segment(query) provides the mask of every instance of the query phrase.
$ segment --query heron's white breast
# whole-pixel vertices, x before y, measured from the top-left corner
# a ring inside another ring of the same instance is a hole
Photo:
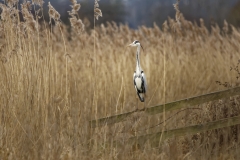
[[[141,85],[142,87],[142,79],[137,77],[136,79],[135,77],[135,81],[136,87],[140,90],[142,90]]]

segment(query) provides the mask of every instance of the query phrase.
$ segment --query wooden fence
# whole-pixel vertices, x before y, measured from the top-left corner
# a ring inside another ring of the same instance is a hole
[[[227,127],[235,125],[240,124],[240,116],[235,116],[237,117],[231,117],[203,124],[201,124],[180,128],[169,130],[167,130],[163,132],[159,132],[151,134],[133,137],[132,137],[128,139],[128,143],[132,144],[136,144],[143,145],[148,140],[150,140],[153,146],[157,146],[159,143],[160,139],[162,140],[173,137],[174,136],[182,136],[186,134],[194,134],[200,132]],[[211,93],[199,96],[189,98],[173,102],[159,105],[140,110],[139,111],[152,115],[161,113],[165,111],[166,112],[193,106],[198,105],[212,101],[219,100],[225,98],[229,98],[233,96],[240,95],[240,87],[236,87],[230,89]],[[137,111],[131,111],[133,112],[129,112],[117,115],[102,118],[90,121],[89,123],[91,129],[93,129],[97,127],[100,127],[117,123],[125,121],[130,115],[134,113]]]

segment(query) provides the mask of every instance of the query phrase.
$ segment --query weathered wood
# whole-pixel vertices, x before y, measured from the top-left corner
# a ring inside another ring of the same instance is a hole
[[[149,141],[152,147],[158,147],[159,143],[160,143],[164,140],[168,138],[180,136],[183,136],[189,134],[195,134],[197,133],[206,131],[216,129],[233,126],[234,125],[240,124],[240,116],[235,116],[237,117],[232,117],[219,120],[202,124],[185,127],[171,130],[169,130],[162,132],[135,137],[130,138],[126,143],[139,146],[143,146],[147,141]],[[161,142],[160,141],[160,136],[161,138]],[[162,138],[161,136],[162,134]]]
[[[165,112],[183,108],[184,107],[188,107],[201,104],[212,101],[217,100],[224,98],[228,98],[232,96],[239,95],[240,95],[240,87],[237,87],[226,90],[220,91],[207,94],[199,96],[189,98],[173,102],[165,104]],[[136,111],[134,111],[126,113],[112,116],[111,116],[90,121],[90,125],[92,129],[93,128],[106,125],[117,123],[125,120],[125,118],[129,116],[133,113]],[[147,108],[144,110],[139,110],[152,115],[164,112],[164,104],[160,104],[162,105],[158,105],[151,107]]]

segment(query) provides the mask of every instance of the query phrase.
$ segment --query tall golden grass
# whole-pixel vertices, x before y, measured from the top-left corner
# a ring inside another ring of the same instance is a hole
[[[156,148],[150,148],[148,144],[140,150],[129,145],[121,146],[113,146],[113,140],[123,141],[132,135],[139,135],[156,131],[175,128],[191,124],[196,124],[239,114],[239,97],[234,97],[230,99],[204,104],[197,110],[187,110],[175,116],[163,126],[151,127],[162,121],[163,117],[159,115],[150,117],[138,112],[126,122],[109,127],[105,127],[90,131],[88,121],[97,118],[131,111],[137,108],[148,107],[153,105],[216,91],[223,90],[223,86],[216,84],[216,81],[227,82],[233,85],[238,85],[235,73],[230,71],[240,57],[240,31],[225,22],[224,28],[220,29],[217,25],[213,25],[210,32],[205,27],[203,21],[199,26],[182,18],[180,30],[171,29],[175,22],[172,18],[167,20],[161,29],[155,25],[152,29],[142,26],[135,30],[130,29],[127,25],[118,25],[113,22],[101,25],[92,30],[79,33],[82,23],[79,19],[79,27],[72,29],[59,22],[60,15],[51,11],[58,23],[54,25],[47,22],[40,23],[37,18],[28,11],[30,6],[34,11],[34,5],[25,3],[22,11],[25,21],[20,21],[17,8],[9,1],[8,5],[0,4],[2,9],[0,27],[0,88],[0,159],[152,159],[209,159],[213,157],[221,159],[238,159],[239,135],[239,126],[227,128],[166,140]],[[145,49],[141,54],[141,61],[148,80],[149,87],[145,104],[140,103],[137,97],[133,86],[132,77],[135,67],[135,49],[125,49],[126,45],[136,39],[139,40]],[[165,58],[165,87],[163,82],[164,65]],[[41,9],[36,12],[41,17]],[[166,116],[170,116],[176,112],[170,112]],[[73,16],[74,20],[78,21],[78,17]],[[96,48],[94,53],[94,43]]]

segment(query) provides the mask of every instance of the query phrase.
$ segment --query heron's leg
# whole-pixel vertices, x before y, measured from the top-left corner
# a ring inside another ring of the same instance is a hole
[[[138,97],[136,97],[136,107],[135,112],[139,111],[138,110]]]
[[[145,111],[146,110],[145,105],[145,100],[144,102],[143,106],[144,104],[143,111]]]
[[[144,109],[142,110],[146,111],[146,94],[144,94],[145,101],[144,102]]]

